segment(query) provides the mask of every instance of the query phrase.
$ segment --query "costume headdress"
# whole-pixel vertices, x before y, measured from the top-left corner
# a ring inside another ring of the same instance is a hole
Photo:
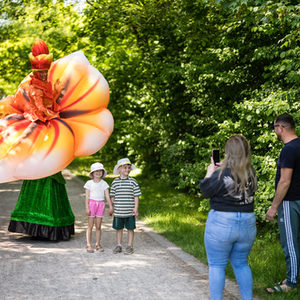
[[[32,47],[32,51],[29,55],[29,59],[31,63],[31,66],[33,71],[37,71],[48,70],[50,67],[53,60],[53,55],[51,52],[49,55],[49,50],[45,42],[42,40],[38,38],[39,39],[36,39]]]

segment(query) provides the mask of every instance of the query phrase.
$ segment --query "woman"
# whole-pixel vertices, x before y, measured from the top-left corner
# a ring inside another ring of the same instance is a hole
[[[222,299],[223,290],[225,285],[225,271],[228,261],[231,262],[240,291],[243,300],[252,299],[252,287],[253,283],[251,270],[248,264],[248,257],[256,236],[256,221],[254,213],[254,194],[257,189],[257,179],[251,161],[250,147],[246,139],[242,136],[238,135],[234,135],[227,142],[225,146],[225,158],[222,164],[215,165],[211,157],[211,164],[208,166],[205,178],[200,181],[200,188],[203,196],[210,199],[210,205],[211,209],[207,219],[205,231],[205,246],[207,254],[209,269],[209,278],[210,296],[212,300],[217,300]]]

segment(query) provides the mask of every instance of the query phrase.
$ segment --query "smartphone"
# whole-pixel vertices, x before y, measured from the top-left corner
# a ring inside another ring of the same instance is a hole
[[[219,149],[213,149],[212,152],[213,160],[215,165],[220,162],[220,153]]]

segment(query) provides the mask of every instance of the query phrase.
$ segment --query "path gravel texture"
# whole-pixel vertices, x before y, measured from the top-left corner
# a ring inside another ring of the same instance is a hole
[[[68,241],[53,242],[37,240],[25,235],[8,232],[7,228],[9,223],[10,215],[15,206],[22,182],[20,181],[0,184],[0,299],[98,299],[135,299],[148,300],[165,299],[180,300],[185,299],[192,300],[209,299],[208,282],[208,267],[183,251],[160,235],[154,232],[138,220],[134,245],[135,253],[131,255],[117,254],[112,253],[116,240],[115,231],[111,228],[112,217],[106,216],[103,220],[101,244],[106,250],[102,253],[87,253],[85,249],[86,244],[85,233],[87,226],[87,218],[85,214],[83,182],[68,171],[64,169],[63,174],[67,182],[67,189],[72,208],[76,218],[75,229],[75,235]],[[232,280],[226,280],[226,289],[224,293],[224,299],[240,299],[237,285]],[[124,231],[124,241],[128,240],[127,235]]]

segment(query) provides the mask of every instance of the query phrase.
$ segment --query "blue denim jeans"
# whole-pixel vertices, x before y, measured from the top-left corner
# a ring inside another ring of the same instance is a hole
[[[240,291],[242,300],[248,300],[252,299],[252,289],[253,283],[251,270],[248,264],[248,257],[256,236],[256,219],[254,213],[226,212],[211,210],[209,213],[206,224],[205,233],[205,245],[209,268],[209,277],[210,299],[213,300],[221,300],[225,284],[225,270],[229,259],[231,262]]]

